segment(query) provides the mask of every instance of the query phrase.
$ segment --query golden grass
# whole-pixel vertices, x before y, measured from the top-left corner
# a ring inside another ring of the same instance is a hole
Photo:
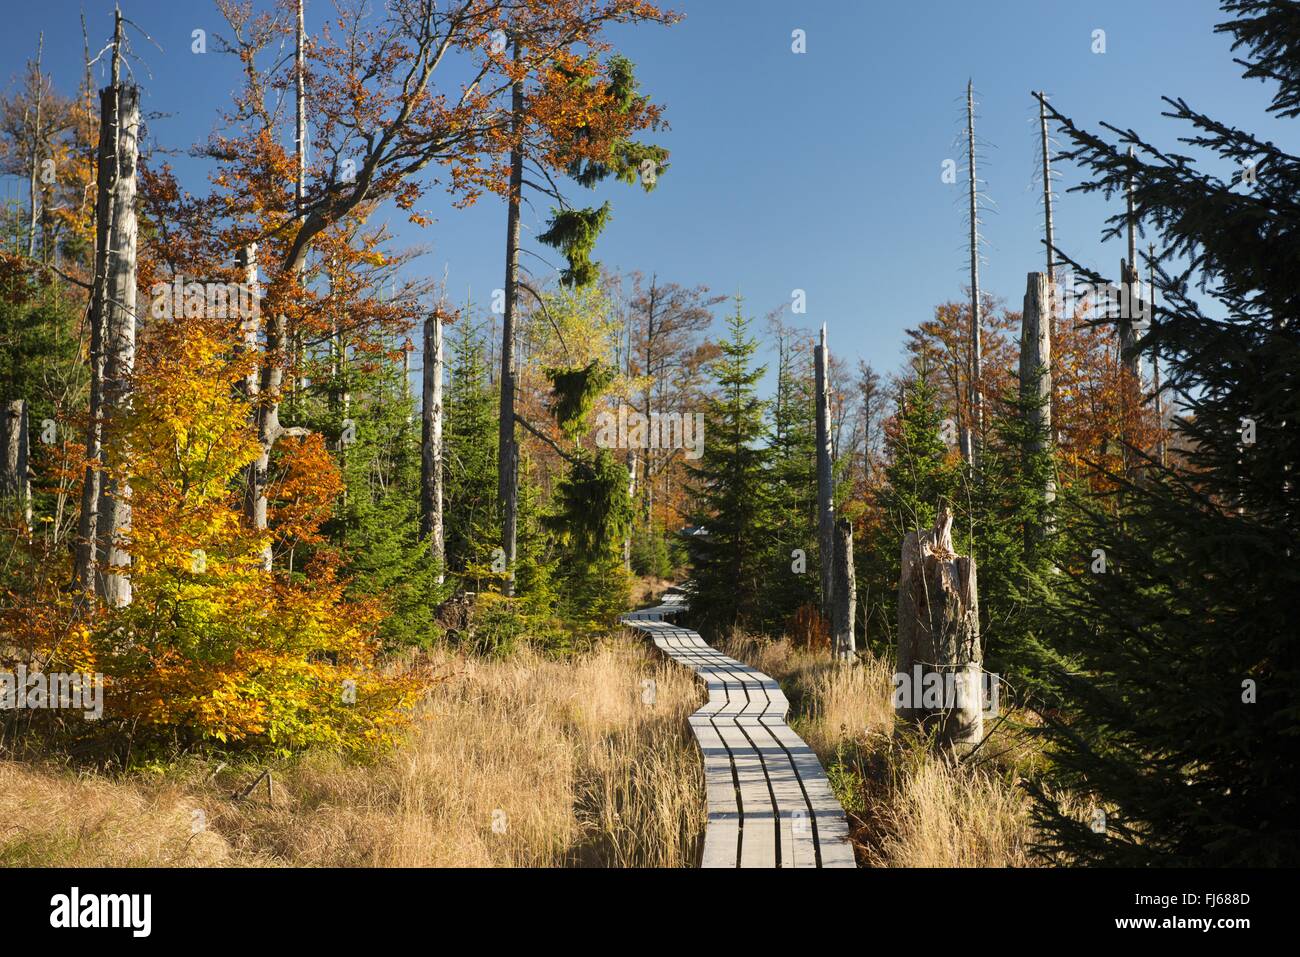
[[[701,763],[685,719],[703,697],[692,675],[630,638],[620,636],[577,658],[555,660],[525,649],[501,661],[443,655],[437,662],[451,677],[434,688],[407,743],[364,767],[327,754],[311,754],[274,768],[271,798],[264,784],[243,802],[229,796],[255,778],[258,769],[231,769],[190,760],[157,775],[135,773],[111,779],[0,761],[0,865],[564,866],[694,866],[705,819]],[[646,680],[653,681],[653,704],[648,704]]]
[[[892,703],[892,662],[866,654],[851,666],[830,662],[825,654],[796,648],[789,642],[735,636],[722,644],[726,652],[778,679],[791,702],[790,724],[818,754],[852,823],[859,862],[871,866],[938,867],[996,867],[1032,865],[1026,849],[1032,835],[1029,797],[1017,786],[1017,768],[1033,760],[1023,741],[999,729],[984,746],[971,767],[931,754],[923,743],[895,733]]]

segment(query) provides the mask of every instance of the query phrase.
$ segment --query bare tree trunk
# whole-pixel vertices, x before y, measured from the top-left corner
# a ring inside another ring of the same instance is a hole
[[[1166,466],[1167,450],[1165,427],[1165,418],[1160,369],[1160,357],[1158,347],[1153,344],[1151,358],[1153,378],[1153,392],[1158,424],[1157,441],[1157,452],[1159,464],[1162,468]],[[1150,321],[1155,324],[1155,250],[1153,244],[1149,248],[1149,269]]]
[[[895,707],[900,718],[934,735],[937,747],[965,751],[977,744],[983,737],[982,652],[979,629],[976,567],[973,557],[956,556],[951,536],[952,514],[943,507],[932,530],[907,532],[902,545],[898,606],[899,620]],[[929,699],[922,692],[929,687],[937,693]]]
[[[1046,269],[1049,282],[1055,282],[1055,256],[1051,181],[1050,148],[1046,107],[1046,93],[1040,91],[1038,95],[1039,103],[1040,143],[1041,141],[1044,211],[1045,225]]]
[[[83,593],[92,594],[98,590],[99,564],[98,544],[99,508],[103,450],[104,356],[109,288],[109,271],[115,240],[112,234],[113,206],[118,175],[117,150],[119,138],[116,97],[112,101],[112,109],[105,112],[105,93],[118,89],[122,27],[121,13],[116,11],[110,91],[101,91],[101,111],[97,157],[97,173],[95,262],[90,308],[89,377],[89,403],[84,453],[86,462],[83,483],[74,569],[74,582]]]
[[[1052,432],[1051,398],[1052,394],[1052,347],[1050,330],[1051,284],[1049,274],[1029,272],[1023,308],[1019,376],[1021,397],[1026,406],[1028,432],[1026,452],[1031,455],[1041,454],[1050,444]],[[1056,495],[1054,476],[1048,473],[1041,494],[1043,522],[1027,531],[1034,540],[1041,540],[1051,527],[1048,513]]]
[[[430,542],[431,558],[437,566],[437,580],[440,585],[445,581],[445,547],[443,505],[443,383],[444,343],[441,309],[434,309],[424,322],[422,398],[422,533]]]
[[[1136,260],[1136,219],[1133,200],[1133,183],[1131,173],[1128,178],[1126,195],[1127,247],[1127,260],[1121,263],[1121,281],[1125,286],[1126,297],[1121,297],[1121,302],[1128,302],[1129,314],[1120,316],[1121,356],[1124,368],[1140,388],[1140,356],[1136,348],[1136,336],[1133,323],[1133,312],[1138,306],[1138,284],[1140,280]],[[1134,156],[1134,148],[1129,146],[1128,155],[1131,160]]]
[[[295,69],[295,104],[296,110],[295,137],[297,168],[295,191],[295,200],[297,211],[301,214],[305,204],[306,154],[306,139],[304,73],[304,49],[305,45],[304,0],[297,0],[296,20]]]
[[[970,401],[972,424],[965,446],[968,461],[973,467],[977,462],[983,426],[982,368],[981,339],[978,228],[978,200],[974,120],[973,81],[968,81],[967,101],[968,129],[970,276],[971,292],[970,321]]]
[[[856,614],[856,585],[854,565],[853,532],[851,523],[846,519],[841,519],[835,525],[835,538],[833,586],[834,613],[832,617],[832,642],[833,656],[836,660],[847,661],[854,659],[856,646],[854,629]]]
[[[34,259],[36,246],[36,231],[38,219],[38,170],[43,120],[43,82],[41,70],[43,51],[43,30],[38,43],[38,53],[35,64],[35,122],[32,132],[32,139],[29,157],[29,197],[30,211],[28,233],[27,256]]]
[[[257,243],[249,243],[240,248],[236,255],[236,264],[243,274],[242,279],[252,305],[250,314],[242,317],[241,328],[242,351],[248,355],[256,354],[258,347],[258,336],[260,325],[260,293],[258,280]],[[257,367],[253,365],[244,377],[241,388],[245,398],[255,405],[259,392],[259,373]],[[256,407],[250,409],[254,424],[256,423]]]
[[[628,486],[629,502],[636,503],[638,491],[637,481],[638,477],[638,456],[636,450],[629,448],[626,453],[625,461],[628,472]],[[623,548],[624,567],[630,572],[632,564],[631,559],[631,523],[629,523],[628,530],[624,533]]]
[[[498,496],[502,525],[502,545],[506,567],[506,594],[513,595],[517,537],[518,487],[518,450],[515,435],[515,394],[514,363],[515,311],[517,304],[520,237],[520,208],[523,184],[523,148],[522,144],[524,112],[523,86],[521,81],[514,84],[512,90],[512,134],[514,141],[511,157],[511,173],[508,212],[504,314],[501,357],[498,468]],[[519,38],[514,39],[514,61],[517,66],[523,61]]]
[[[830,406],[829,361],[826,327],[823,323],[820,333],[820,340],[815,349],[815,367],[818,503],[818,537],[822,595],[821,608],[823,617],[828,620],[832,617],[834,588],[833,571],[835,524],[833,493],[832,455],[830,431]]]
[[[136,177],[139,123],[139,88],[132,85],[120,85],[101,96],[101,109],[117,118],[116,177],[113,186],[110,259],[108,264],[103,385],[104,444],[110,466],[101,480],[97,529],[99,554],[104,558],[101,595],[111,607],[123,607],[131,602],[131,586],[125,571],[131,561],[125,546],[130,527],[130,485],[121,468],[127,463],[120,457],[125,450],[114,446],[119,434],[118,420],[131,409],[136,333],[136,254],[137,248]]]
[[[7,500],[12,499],[22,512],[26,525],[30,528],[32,521],[31,489],[29,471],[29,439],[28,404],[26,399],[7,400],[0,414],[0,450],[3,454],[3,460],[0,464],[0,496]]]

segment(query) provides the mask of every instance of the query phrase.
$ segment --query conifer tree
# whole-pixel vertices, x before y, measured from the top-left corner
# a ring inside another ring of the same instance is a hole
[[[766,597],[766,617],[775,629],[782,629],[801,606],[818,603],[820,574],[817,541],[817,501],[815,399],[807,355],[789,342],[781,329],[776,392],[771,414],[771,437],[773,509],[777,522],[773,538],[769,588]],[[795,550],[803,552],[801,563]]]
[[[690,493],[693,501],[692,523],[704,532],[691,537],[688,544],[691,568],[691,612],[705,630],[716,635],[729,629],[761,627],[764,617],[764,595],[771,572],[770,561],[774,523],[770,470],[772,453],[766,442],[765,404],[758,396],[758,384],[766,370],[753,362],[757,343],[749,333],[750,320],[742,313],[742,301],[737,296],[735,312],[727,319],[729,335],[721,344],[721,357],[712,365],[719,391],[705,403],[706,438],[702,457],[688,468]]]
[[[497,418],[495,397],[489,383],[484,341],[468,320],[456,324],[456,334],[451,345],[452,356],[444,432],[446,483],[445,535],[448,572],[463,576],[471,565],[490,567],[496,536]]]
[[[1072,666],[1059,672],[1061,710],[1045,713],[1059,784],[1093,798],[1096,810],[1081,820],[1038,790],[1044,851],[1062,851],[1088,863],[1232,866],[1291,863],[1300,858],[1300,752],[1296,747],[1296,716],[1300,711],[1295,598],[1300,592],[1295,476],[1300,466],[1296,380],[1300,378],[1299,297],[1294,277],[1300,216],[1293,199],[1300,190],[1300,159],[1265,140],[1202,115],[1181,99],[1167,99],[1168,115],[1190,126],[1188,143],[1210,155],[1208,164],[1162,153],[1133,133],[1107,126],[1118,143],[1081,129],[1052,111],[1070,145],[1066,153],[1089,173],[1080,189],[1119,192],[1131,176],[1136,214],[1163,234],[1162,262],[1181,256],[1191,265],[1186,275],[1159,271],[1157,318],[1139,348],[1159,347],[1171,388],[1184,406],[1174,440],[1185,448],[1185,468],[1172,474],[1150,461],[1137,479],[1117,475],[1125,511],[1118,522],[1092,502],[1064,511],[1065,531],[1076,552],[1064,569],[1051,625]],[[1294,4],[1271,0],[1229,0],[1222,5],[1232,19],[1219,26],[1247,53],[1246,74],[1276,83],[1270,110],[1280,118],[1300,118],[1300,24]],[[1251,174],[1226,182],[1207,169],[1248,165]],[[1208,310],[1187,291],[1193,274],[1217,308]]]

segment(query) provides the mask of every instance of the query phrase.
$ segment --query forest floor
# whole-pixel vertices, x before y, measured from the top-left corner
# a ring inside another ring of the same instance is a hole
[[[959,765],[934,756],[922,742],[902,740],[894,734],[892,700],[893,663],[867,653],[847,667],[830,661],[828,651],[797,648],[789,642],[739,636],[719,644],[722,651],[776,678],[791,701],[789,724],[816,751],[849,818],[859,865],[883,867],[1021,867],[1036,864],[1028,850],[1033,834],[1030,799],[1018,783],[1039,757],[1023,738],[995,729],[971,763]]]
[[[0,866],[695,866],[705,818],[702,768],[685,719],[704,699],[693,675],[659,658],[647,644],[621,635],[580,656],[556,659],[523,648],[500,660],[443,655],[434,661],[448,677],[434,687],[407,742],[368,765],[316,753],[273,765],[270,797],[264,781],[243,801],[230,798],[256,779],[263,767],[236,767],[190,758],[160,769],[110,776],[15,761],[0,761]],[[653,704],[646,701],[646,679],[654,680]]]
[[[557,658],[523,647],[495,659],[435,650],[432,663],[440,676],[404,744],[366,764],[319,752],[259,765],[189,757],[151,769],[111,775],[28,761],[0,760],[0,866],[695,866],[706,817],[701,761],[686,720],[705,698],[693,674],[661,658],[648,642],[621,632],[582,654]],[[823,650],[796,648],[791,642],[735,636],[719,648],[779,680],[791,702],[790,726],[817,752],[850,818],[859,863],[868,866],[1000,867],[1032,865],[1030,801],[1018,783],[1040,758],[1022,739],[996,730],[977,761],[958,766],[894,735],[890,663],[867,653],[851,666],[836,665]],[[651,601],[667,583],[643,582],[639,605]],[[242,799],[232,799],[269,767],[272,774]]]

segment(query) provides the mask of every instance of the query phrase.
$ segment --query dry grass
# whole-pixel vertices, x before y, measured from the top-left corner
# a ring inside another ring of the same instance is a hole
[[[659,659],[634,639],[619,637],[578,658],[556,660],[525,650],[502,661],[446,657],[440,663],[452,676],[434,689],[409,742],[367,767],[323,754],[311,755],[274,769],[272,798],[263,786],[245,801],[230,801],[230,794],[253,779],[257,771],[184,762],[157,776],[140,773],[113,779],[0,762],[0,865],[562,866],[694,866],[705,819],[702,767],[685,719],[703,697],[691,674]],[[644,704],[646,679],[654,682],[654,704]]]
[[[737,636],[723,644],[727,652],[778,679],[791,701],[791,724],[819,756],[853,824],[859,862],[870,866],[979,867],[1029,866],[1032,862],[1025,849],[1032,835],[1029,798],[1017,785],[1017,769],[1034,760],[1022,741],[999,730],[985,744],[974,767],[961,766],[931,754],[922,743],[895,734],[892,704],[892,663],[867,655],[852,665],[833,664],[823,653],[796,648],[788,641],[770,641]]]

